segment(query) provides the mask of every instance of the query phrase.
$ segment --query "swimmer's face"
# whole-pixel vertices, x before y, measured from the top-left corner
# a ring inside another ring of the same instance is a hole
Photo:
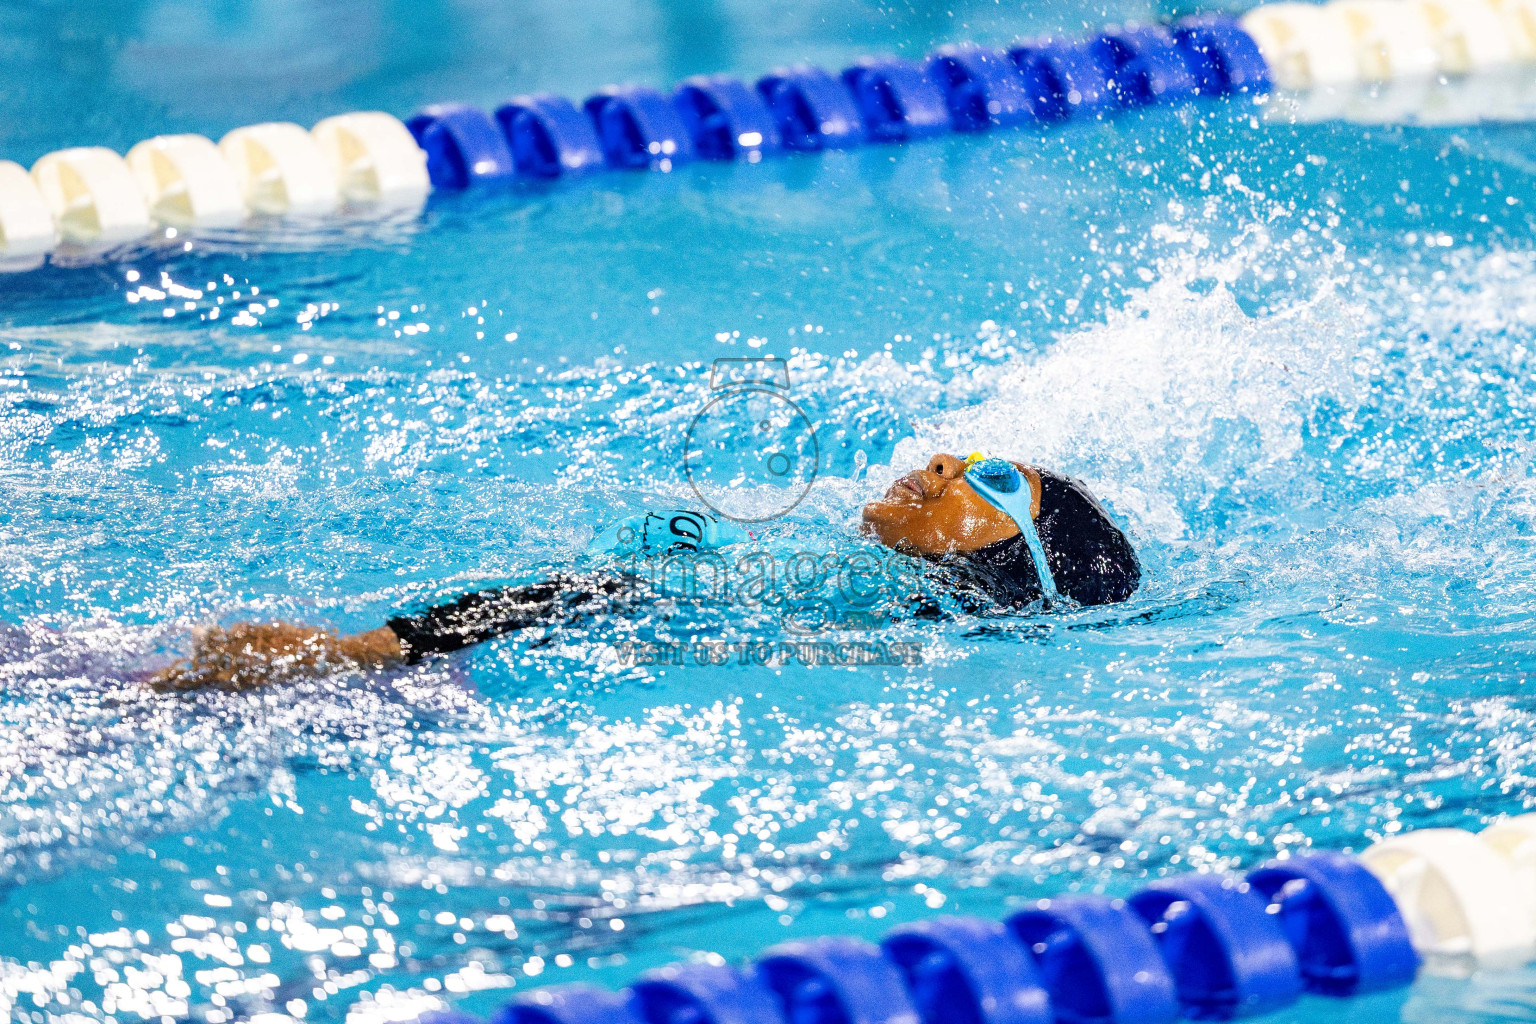
[[[948,454],[934,455],[926,469],[916,470],[896,480],[883,498],[866,506],[863,513],[864,531],[892,549],[922,555],[970,552],[1019,535],[1018,527],[1009,516],[985,501],[964,478],[965,461]],[[1035,470],[1015,462],[1031,486],[1033,515],[1039,515],[1040,480]]]

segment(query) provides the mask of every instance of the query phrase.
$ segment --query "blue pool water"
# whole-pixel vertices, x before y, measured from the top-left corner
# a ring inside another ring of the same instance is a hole
[[[393,1020],[447,1002],[479,1013],[546,981],[619,985],[642,969],[689,956],[740,958],[784,938],[830,932],[866,935],[940,910],[987,914],[1066,889],[1127,893],[1159,874],[1245,866],[1298,846],[1355,847],[1406,827],[1467,826],[1535,806],[1536,532],[1536,132],[1522,126],[1410,129],[1265,124],[1236,100],[1041,133],[1029,131],[435,200],[421,218],[160,243],[121,259],[0,277],[0,652],[0,1016],[19,1021]],[[444,663],[239,694],[152,697],[135,680],[184,649],[194,625],[275,617],[361,629],[436,594],[567,567],[614,517],[689,499],[681,447],[717,357],[789,359],[796,400],[817,425],[822,471],[808,498],[769,530],[775,543],[825,550],[851,546],[861,503],[934,451],[1004,451],[1084,478],[1134,536],[1148,573],[1130,605],[1035,620],[893,624],[857,635],[922,647],[921,666],[633,666],[617,654],[632,639],[780,641],[773,619],[716,607],[498,641]],[[824,61],[1169,13],[1138,3],[705,3],[173,2],[10,5],[0,10],[0,155],[28,163],[51,148],[289,119],[551,88],[579,96],[606,83]],[[1422,979],[1410,993],[1338,1005],[1309,998],[1276,1021],[1536,1020],[1536,971]]]

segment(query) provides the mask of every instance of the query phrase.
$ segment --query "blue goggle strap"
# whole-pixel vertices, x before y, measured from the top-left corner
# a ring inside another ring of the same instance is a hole
[[[1019,487],[1011,494],[1002,493],[991,486],[978,474],[967,472],[966,477],[973,489],[991,504],[1009,516],[1017,525],[1029,548],[1043,595],[1049,601],[1059,601],[1059,594],[1031,513],[1033,498],[1028,479],[1020,474]]]

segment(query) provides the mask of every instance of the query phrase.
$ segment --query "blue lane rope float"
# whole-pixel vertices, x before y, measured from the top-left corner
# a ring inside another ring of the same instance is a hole
[[[1145,919],[1171,972],[1185,1017],[1195,1020],[1225,1020],[1253,1016],[1281,1008],[1295,1001],[1304,989],[1298,961],[1288,937],[1269,913],[1268,905],[1246,882],[1210,874],[1159,881],[1132,897],[1128,904]]]
[[[1174,36],[1193,70],[1197,89],[1208,94],[1220,94],[1266,90],[1272,85],[1269,67],[1257,44],[1237,22],[1229,18],[1216,16],[1201,16],[1187,19],[1174,26]]]
[[[1393,836],[1354,856],[1319,849],[1269,861],[1244,875],[1198,874],[1154,881],[1125,900],[1079,894],[1037,901],[1000,922],[973,917],[946,917],[899,925],[877,943],[837,936],[782,943],[744,966],[693,962],[652,971],[618,994],[578,985],[540,989],[515,998],[491,1017],[492,1024],[1169,1024],[1182,1019],[1224,1021],[1254,1017],[1292,1005],[1304,992],[1335,999],[1400,988],[1412,983],[1426,958],[1503,964],[1536,957],[1536,813],[1497,822],[1479,835],[1455,829],[1429,829]],[[475,1024],[475,1018],[452,1011],[425,1015],[422,1024]]]
[[[853,96],[862,118],[867,138],[872,142],[901,142],[939,134],[949,128],[949,112],[943,88],[923,68],[909,61],[894,57],[865,58],[842,72],[842,80]]]
[[[425,154],[428,173],[433,187],[444,190],[462,190],[475,185],[511,180],[517,169],[505,133],[496,122],[482,110],[465,104],[442,104],[426,107],[407,121],[406,126]]]
[[[490,1024],[639,1024],[633,1009],[633,1000],[623,995],[584,986],[568,986],[538,990],[526,997],[510,1002],[491,1017]],[[454,1015],[456,1020],[475,1021],[466,1015]]]
[[[865,129],[857,105],[842,83],[824,70],[808,64],[776,70],[758,81],[757,88],[768,104],[787,148],[802,151],[813,151],[851,147],[860,144]]]
[[[695,158],[695,149],[681,113],[671,98],[648,86],[612,86],[585,100],[583,108],[594,123],[607,165],[615,169],[653,169],[665,171]]]
[[[1075,1024],[1171,1024],[1180,1017],[1180,1007],[1174,980],[1143,920],[1122,901],[1092,895],[1074,895],[1052,900],[1045,900],[1008,918],[1007,926],[1024,947],[1031,950],[1056,1015]]]
[[[784,1020],[800,1024],[922,1024],[899,968],[879,947],[863,940],[840,936],[831,936],[805,941],[789,942],[768,949],[753,967],[755,977],[775,995]]]
[[[30,172],[0,160],[0,264],[41,257],[61,244],[103,252],[166,228],[224,227],[248,216],[325,216],[342,207],[355,214],[420,204],[431,190],[447,192],[564,176],[597,169],[667,171],[692,160],[756,162],[786,150],[807,151],[916,140],[950,131],[979,132],[1000,127],[1105,117],[1134,106],[1266,89],[1270,78],[1258,46],[1229,18],[1196,18],[1163,27],[1116,28],[1090,40],[1040,40],[1002,51],[969,45],[943,46],[919,63],[891,56],[868,57],[835,75],[810,65],[777,70],[750,84],[724,74],[689,78],[669,93],[639,85],[608,87],[577,105],[557,95],[516,96],[490,113],[469,104],[429,105],[402,123],[379,111],[330,117],[311,133],[289,123],[238,128],[217,147],[198,136],[162,136],[134,148],[127,161],[102,147],[59,151],[40,159]]]
[[[1248,875],[1249,884],[1278,912],[1280,924],[1297,956],[1302,977],[1308,990],[1334,996],[1347,996],[1399,987],[1412,981],[1420,964],[1397,906],[1383,887],[1368,884],[1366,869],[1356,860],[1331,851],[1318,851],[1307,857],[1271,863]]]
[[[780,129],[762,95],[726,74],[688,78],[676,90],[674,98],[698,157],[707,160],[726,160],[745,159],[753,163],[767,153],[776,153],[783,148]]]
[[[1011,935],[1004,924],[977,918],[948,917],[906,925],[890,931],[880,944],[886,956],[897,965],[924,1024],[941,1024],[953,1020],[993,1024],[1052,1024],[1053,1018],[1049,997],[1028,950]]]
[[[551,94],[515,97],[496,109],[495,117],[509,143],[514,167],[525,177],[552,178],[599,168],[604,164],[603,150],[595,127],[589,118],[564,97]]]
[[[1008,56],[1002,52],[969,44],[942,46],[928,58],[925,66],[926,74],[943,88],[952,127],[959,132],[987,131],[993,127],[1023,124],[1036,119],[1034,104],[1025,86],[1024,78]]]
[[[1046,39],[1022,44],[1009,49],[1009,55],[1024,77],[1035,103],[1038,119],[1046,122],[1073,119],[1100,118],[1116,112],[1119,105],[1110,84],[1109,71],[1098,62],[1093,50],[1084,43]]]
[[[1109,85],[1124,107],[1184,102],[1194,97],[1199,90],[1190,62],[1175,37],[1164,28],[1153,26],[1110,29],[1088,43],[1098,64],[1106,70]]]
[[[755,978],[736,968],[704,964],[671,965],[648,973],[631,987],[633,1008],[642,1024],[762,1024],[775,1021],[780,1011],[773,994]]]

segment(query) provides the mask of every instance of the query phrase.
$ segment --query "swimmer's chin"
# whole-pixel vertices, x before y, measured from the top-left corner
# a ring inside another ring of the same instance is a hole
[[[883,529],[896,511],[883,501],[876,501],[865,505],[862,511],[860,527],[861,535],[884,544]]]
[[[863,509],[860,527],[861,535],[899,553],[913,555],[922,553],[901,533],[900,524],[910,508],[902,503],[882,500],[867,504]]]

